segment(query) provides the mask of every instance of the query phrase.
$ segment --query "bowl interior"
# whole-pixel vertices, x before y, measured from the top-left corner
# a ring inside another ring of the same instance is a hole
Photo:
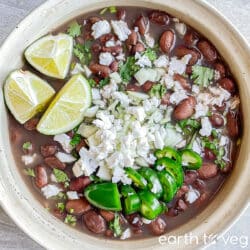
[[[213,9],[201,1],[188,0],[184,1],[160,0],[147,1],[140,0],[114,1],[102,0],[85,1],[73,0],[51,0],[42,5],[23,21],[17,27],[5,42],[0,50],[0,80],[1,84],[0,111],[1,124],[0,152],[1,165],[0,172],[0,200],[5,210],[23,230],[42,245],[52,249],[69,249],[73,243],[75,249],[85,248],[92,249],[145,248],[168,248],[172,245],[160,245],[157,237],[153,238],[126,242],[111,241],[84,234],[67,226],[60,222],[47,212],[33,196],[23,181],[16,167],[11,151],[6,111],[2,95],[2,85],[9,72],[22,66],[24,49],[33,41],[76,16],[97,9],[112,5],[119,6],[140,6],[163,10],[179,18],[196,29],[206,37],[210,39],[225,59],[238,83],[242,103],[243,127],[248,128],[250,124],[250,117],[247,110],[250,104],[250,89],[247,82],[250,77],[250,63],[249,59],[250,51],[242,37]],[[242,143],[237,161],[235,163],[235,168],[217,195],[206,209],[186,224],[172,231],[167,235],[183,235],[190,232],[201,239],[203,234],[217,234],[224,230],[239,214],[249,199],[249,191],[250,185],[248,181],[249,171],[248,165],[249,163],[250,135],[248,130],[244,128]],[[183,238],[180,242],[179,247],[185,246]],[[202,239],[198,244],[203,244]],[[187,247],[192,247],[190,243]]]

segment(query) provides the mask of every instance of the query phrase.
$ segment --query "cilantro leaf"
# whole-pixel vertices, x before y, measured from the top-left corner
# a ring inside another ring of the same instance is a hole
[[[111,78],[107,77],[101,80],[100,81],[98,85],[99,88],[103,88],[105,85],[109,84],[110,80],[110,79]]]
[[[64,221],[67,225],[68,224],[72,226],[75,226],[76,225],[76,221],[77,221],[76,217],[70,214],[66,214],[68,215],[66,216]]]
[[[198,85],[200,85],[204,87],[208,87],[208,86],[213,79],[214,77],[214,70],[210,68],[198,65],[194,65],[193,67],[192,65],[192,72],[191,79],[195,81],[193,82]]]
[[[156,97],[161,99],[167,91],[166,87],[165,87],[161,84],[154,84],[150,90],[149,92],[150,96],[156,96]]]
[[[103,9],[100,11],[100,15],[103,15],[104,14],[109,10],[110,13],[112,14],[117,12],[117,10],[115,6],[109,6],[111,7],[107,7]]]
[[[63,183],[69,181],[69,179],[66,173],[61,170],[54,168],[53,171],[54,176],[55,174],[56,179],[59,183]]]
[[[110,221],[109,228],[114,232],[114,236],[117,237],[121,235],[122,234],[122,230],[121,228],[119,214],[117,213],[115,213],[115,217],[113,221],[111,223]]]
[[[90,62],[92,57],[91,52],[91,43],[92,42],[88,41],[83,44],[76,44],[74,47],[73,52],[75,56],[79,59],[81,63],[86,64],[88,65]]]
[[[65,204],[61,202],[58,202],[56,205],[56,206],[61,213],[64,212],[65,208]]]
[[[70,145],[74,146],[73,147],[79,144],[81,140],[81,135],[76,133],[76,135],[75,133],[70,142]]]
[[[77,21],[75,21],[71,23],[67,31],[69,35],[73,37],[74,39],[74,37],[78,37],[81,33],[81,25],[78,24]]]
[[[155,51],[155,50],[152,49],[152,48],[148,48],[143,52],[143,56],[144,55],[148,57],[150,61],[153,61],[157,59],[157,55]]]
[[[32,148],[32,143],[28,141],[26,142],[24,142],[22,148],[25,150],[27,150]]]
[[[96,85],[96,84],[95,80],[91,78],[92,79],[88,79],[88,80],[90,87],[95,87]]]
[[[193,134],[194,132],[198,130],[201,126],[200,122],[196,121],[198,120],[192,119],[186,119],[179,121],[178,124],[184,133],[184,134],[189,135]]]
[[[36,177],[35,172],[33,168],[26,168],[25,170],[25,174],[32,177]]]
[[[135,58],[130,56],[129,58],[128,56],[126,62],[119,65],[119,73],[121,77],[124,82],[129,82],[134,74],[140,69],[140,66],[135,64],[136,63],[136,59]]]

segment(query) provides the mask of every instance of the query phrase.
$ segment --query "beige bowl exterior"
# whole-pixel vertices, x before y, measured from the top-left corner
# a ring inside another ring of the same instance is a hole
[[[166,11],[194,27],[212,41],[230,66],[231,70],[238,82],[242,104],[244,124],[244,130],[241,149],[233,172],[209,206],[201,213],[184,225],[165,235],[183,235],[191,232],[199,237],[199,244],[202,244],[202,234],[222,234],[236,219],[244,209],[249,201],[250,191],[249,171],[250,135],[250,117],[249,113],[250,99],[250,87],[249,83],[250,75],[250,50],[243,38],[217,11],[200,0],[129,0],[123,1],[115,0],[111,1],[105,0],[49,0],[34,11],[20,23],[7,39],[0,50],[0,81],[2,85],[9,72],[22,66],[22,59],[23,51],[30,43],[48,32],[52,29],[78,15],[95,9],[113,5],[142,6]],[[43,246],[49,249],[118,249],[149,249],[192,248],[197,245],[185,245],[184,239],[180,240],[179,245],[159,245],[158,237],[132,241],[112,241],[87,235],[77,231],[62,223],[47,212],[33,196],[26,186],[16,168],[12,154],[9,139],[6,109],[3,99],[1,86],[0,107],[0,165],[0,203],[12,219],[31,237]]]

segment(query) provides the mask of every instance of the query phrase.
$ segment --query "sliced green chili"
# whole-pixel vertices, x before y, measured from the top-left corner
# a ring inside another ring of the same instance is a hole
[[[84,194],[86,198],[90,203],[96,207],[107,210],[116,211],[120,211],[122,210],[119,191],[118,190],[117,184],[109,182],[108,182],[103,183],[91,184],[89,186],[85,188],[84,193]]]
[[[121,188],[121,193],[124,198],[124,213],[127,214],[131,214],[139,211],[140,209],[140,203],[141,205],[140,199],[136,192],[135,191],[131,186],[127,185],[123,185]]]
[[[178,152],[173,148],[168,146],[166,147],[165,147],[161,150],[159,149],[155,151],[155,155],[158,159],[161,158],[166,157],[171,159],[175,161],[180,164],[181,162],[181,157]]]
[[[162,186],[157,175],[156,171],[148,167],[143,167],[138,170],[139,174],[141,174],[147,181],[147,186],[150,191],[155,194],[157,198],[160,198],[162,194],[163,190]]]
[[[129,178],[132,179],[133,182],[136,187],[143,189],[147,188],[147,182],[145,178],[135,170],[133,168],[129,167],[125,168],[125,171]]]
[[[200,155],[194,151],[190,149],[185,149],[181,151],[182,163],[183,166],[188,169],[194,169],[192,170],[199,169],[201,167],[202,163],[202,159]]]

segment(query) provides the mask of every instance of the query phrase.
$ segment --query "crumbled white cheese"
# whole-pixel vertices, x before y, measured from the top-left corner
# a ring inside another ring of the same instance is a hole
[[[229,142],[229,138],[223,135],[221,135],[219,143],[220,148],[221,147],[226,146]]]
[[[105,44],[106,47],[112,47],[116,46],[116,44],[114,40],[108,40]]]
[[[155,142],[154,142],[156,150],[157,149],[163,149],[164,145],[164,143],[163,139],[160,134],[159,131],[156,131],[155,134]]]
[[[70,143],[71,141],[70,135],[69,137],[67,134],[58,134],[60,135],[55,135],[54,137],[54,141],[56,141],[60,143],[65,152],[70,153],[72,151],[73,147]]]
[[[198,190],[192,188],[192,186],[189,186],[189,190],[185,195],[185,200],[189,203],[191,204],[195,202],[200,196],[200,194]]]
[[[96,39],[100,37],[105,34],[107,34],[111,32],[111,27],[108,21],[106,20],[102,20],[100,21],[99,21],[93,24],[91,28],[92,29],[92,33],[91,33],[95,40]]]
[[[52,173],[51,172],[50,179],[51,181],[55,183],[57,183],[58,182],[54,174]]]
[[[212,131],[212,127],[211,123],[208,118],[209,117],[205,117],[201,118],[201,126],[202,126],[199,132],[201,134],[199,135],[206,136],[210,136]]]
[[[92,72],[87,65],[83,65],[84,71],[84,73],[86,77],[90,77],[92,74]]]
[[[71,75],[79,74],[80,73],[84,73],[84,70],[80,63],[76,63],[73,69],[70,71]]]
[[[114,183],[116,183],[120,181],[124,184],[126,184],[130,185],[132,182],[133,181],[129,178],[128,177],[125,173],[123,169],[119,167],[115,167],[113,170],[113,174],[112,181]]]
[[[131,237],[132,233],[131,234],[131,230],[132,229],[128,228],[124,231],[123,231],[121,236],[120,237],[121,240],[124,240]]]
[[[96,88],[91,88],[92,92],[92,100],[100,100],[101,98],[100,90]]]
[[[79,199],[79,196],[77,192],[75,191],[69,191],[66,193],[69,200],[75,200]]]
[[[205,116],[207,116],[209,109],[208,105],[205,105],[201,103],[198,103],[195,107],[195,112],[194,117],[195,119]]]
[[[101,90],[101,95],[102,95],[104,99],[108,99],[111,98],[112,93],[118,90],[118,86],[117,85],[114,81],[109,84],[104,86]]]
[[[157,67],[162,68],[160,67],[166,68],[168,66],[169,62],[169,60],[167,56],[166,55],[162,55],[154,61],[154,65]]]
[[[175,23],[175,28],[178,33],[180,36],[184,36],[187,30],[187,28],[186,24],[182,23]]]
[[[183,100],[187,98],[189,96],[187,96],[185,91],[177,91],[172,94],[171,95],[169,101],[170,99],[170,103],[178,105],[176,104],[178,104]]]
[[[147,45],[149,46],[147,47],[153,48],[155,44],[155,40],[154,39],[149,33],[145,33],[144,37]]]
[[[98,170],[96,175],[103,180],[110,181],[112,177],[110,172],[110,168],[109,170],[106,166],[100,166]]]
[[[138,121],[140,122],[144,121],[144,120],[146,116],[145,112],[143,108],[143,107],[138,106],[136,107],[131,107],[133,106],[127,108],[127,112],[135,116]]]
[[[138,81],[139,85],[143,85],[146,81],[150,81],[155,82],[159,80],[160,78],[159,72],[155,69],[151,68],[141,68],[140,70],[135,73],[134,78]]]
[[[46,199],[48,199],[57,195],[63,190],[57,186],[52,184],[49,184],[47,185],[42,188],[41,189],[42,192]]]
[[[135,57],[136,60],[137,58],[137,62],[135,64],[140,66],[141,68],[148,67],[152,67],[152,64],[149,58],[145,55],[141,55],[140,53],[136,52]]]
[[[99,54],[99,62],[102,66],[103,65],[109,66],[114,60],[114,59],[113,55],[109,52],[103,52]]]
[[[117,21],[112,20],[111,23],[113,29],[115,34],[117,35],[120,41],[125,41],[131,33],[130,29],[128,27],[127,23],[121,20]]]
[[[34,162],[37,155],[35,152],[34,154],[30,155],[22,155],[21,158],[22,162],[26,165],[25,166],[32,164]]]
[[[80,159],[76,162],[75,162],[72,168],[73,173],[75,177],[79,177],[83,175],[84,175],[84,170],[83,172],[82,165],[83,163],[81,159]]]
[[[200,89],[199,86],[194,84],[192,87],[192,92],[196,94],[199,94],[200,93]]]
[[[89,108],[85,111],[84,116],[84,117],[88,117],[91,118],[95,117],[97,112],[99,108],[98,106],[93,106]]]
[[[222,106],[224,101],[227,101],[231,96],[231,94],[226,90],[220,87],[210,87],[209,90],[213,95],[214,96],[210,99],[210,103],[213,105]]]
[[[202,154],[202,148],[200,142],[200,140],[198,139],[196,139],[193,144],[192,149],[194,151],[200,155]]]
[[[128,96],[124,93],[122,92],[117,92],[119,91],[115,92],[112,94],[112,97],[120,102],[120,104],[124,107],[128,107],[130,102],[130,100]]]
[[[57,152],[55,155],[61,162],[66,163],[73,163],[77,159],[70,154],[65,153],[61,152]]]
[[[126,60],[125,55],[124,53],[120,53],[120,54],[116,56],[116,59],[119,61],[125,61]]]
[[[188,63],[192,56],[193,55],[188,54],[186,55],[180,59],[175,58],[177,57],[172,57],[169,64],[169,68],[168,73],[172,75],[175,73],[182,74],[186,71],[186,67]]]
[[[112,83],[114,83],[118,84],[122,82],[122,80],[120,74],[118,72],[114,72],[109,75],[109,76]]]

